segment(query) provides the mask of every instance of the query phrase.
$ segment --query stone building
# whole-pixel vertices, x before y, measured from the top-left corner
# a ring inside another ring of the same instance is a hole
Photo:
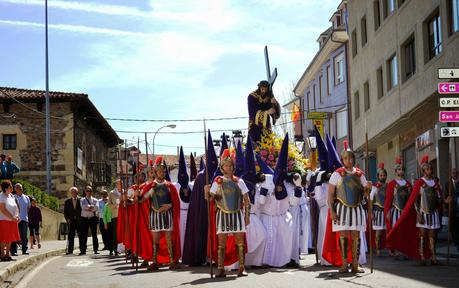
[[[319,45],[319,49],[312,61],[308,65],[293,90],[295,99],[283,106],[291,111],[291,105],[296,104],[303,113],[300,121],[295,123],[295,136],[301,135],[306,141],[308,136],[312,135],[313,129],[313,125],[322,126],[323,132],[335,137],[337,140],[338,149],[341,149],[343,140],[347,139],[349,130],[348,115],[348,89],[349,85],[347,52],[348,40],[348,35],[346,31],[347,19],[346,1],[342,1],[339,5],[337,9],[330,18],[331,26],[318,36],[317,41]],[[326,119],[312,119],[307,115],[311,112],[324,112],[323,114],[327,115]]]
[[[366,133],[368,133],[370,154],[375,160],[369,171],[375,171],[376,162],[384,161],[388,167],[389,177],[393,177],[393,164],[396,156],[402,156],[407,171],[406,175],[408,179],[416,179],[419,175],[419,162],[424,154],[429,155],[436,172],[443,184],[448,174],[449,158],[453,166],[457,166],[458,162],[456,151],[458,147],[459,141],[452,139],[450,152],[448,148],[450,140],[439,135],[440,128],[443,124],[439,122],[439,95],[437,91],[438,80],[438,68],[459,67],[459,0],[348,0],[350,46],[349,51],[351,84],[352,136],[353,148],[363,155]],[[363,156],[359,159],[363,166]]]
[[[50,92],[51,130],[51,154],[52,194],[60,198],[66,198],[69,187],[74,186],[82,188],[86,185],[99,186],[110,185],[116,169],[116,147],[121,141],[116,133],[90,100],[87,94],[56,92]],[[46,189],[45,126],[45,91],[0,87],[0,145],[3,153],[13,155],[13,160],[22,170],[14,177],[28,181],[44,190]]]

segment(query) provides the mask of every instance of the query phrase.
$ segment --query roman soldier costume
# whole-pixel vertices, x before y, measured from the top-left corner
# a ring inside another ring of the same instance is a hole
[[[215,201],[212,201],[211,213],[216,216],[210,219],[215,219],[215,223],[210,222],[212,230],[210,234],[215,240],[222,235],[227,236],[241,233],[245,234],[246,230],[246,222],[249,222],[248,216],[249,216],[250,202],[247,194],[249,191],[243,180],[235,176],[228,178],[225,176],[217,176],[214,181],[210,189],[210,193]],[[217,254],[218,272],[217,277],[224,277],[225,256],[227,256],[226,247],[228,247],[228,242],[233,243],[234,239],[228,239],[226,246],[219,244],[217,248]],[[239,264],[239,271],[238,276],[244,276],[246,246],[243,241],[237,244],[237,257]],[[228,149],[225,149],[221,155],[220,168],[222,170],[223,165],[228,163],[234,166],[234,161]],[[217,243],[217,240],[212,243]]]
[[[336,266],[341,266],[339,272],[348,272],[348,262],[352,262],[352,273],[364,272],[359,268],[360,232],[366,231],[366,214],[363,205],[365,190],[367,183],[364,173],[359,168],[353,167],[350,171],[344,167],[340,167],[330,176],[329,185],[335,186],[335,195],[333,203],[329,203],[329,209],[337,214],[337,220],[332,222],[330,216],[327,225],[327,229],[325,237],[325,243],[323,255],[328,262]],[[344,150],[341,154],[341,158],[350,157],[355,158],[354,152],[348,148],[348,144],[346,140],[344,143]],[[348,231],[353,232],[350,237],[343,233]],[[339,259],[334,251],[340,251],[341,256]]]
[[[387,176],[387,172],[384,167],[384,163],[379,163],[377,172],[378,178],[378,182],[373,185],[372,190],[370,196],[373,205],[372,214],[372,227],[375,232],[375,237],[371,239],[375,239],[375,244],[378,257],[380,254],[380,249],[382,245],[382,235],[385,229],[385,217],[384,210],[386,195],[387,186],[386,182],[381,180],[379,174],[383,173]]]
[[[152,234],[161,233],[162,238],[159,243],[153,243],[152,260],[153,264],[149,267],[153,270],[158,270],[158,264],[164,263],[167,258],[170,269],[173,269],[181,255],[179,226],[180,220],[180,205],[178,193],[174,185],[168,181],[157,177],[153,182],[149,191],[144,197],[150,199],[150,206],[151,210],[150,215],[150,230]],[[156,170],[165,170],[166,168],[162,157],[158,156],[155,161],[154,168]],[[160,250],[165,251],[164,247],[160,246],[167,246],[167,255],[161,255]],[[170,206],[170,208],[166,210],[163,208]]]

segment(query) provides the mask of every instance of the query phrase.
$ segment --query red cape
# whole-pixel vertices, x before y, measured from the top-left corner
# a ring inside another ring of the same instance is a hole
[[[211,217],[210,218],[208,239],[207,244],[208,242],[207,253],[210,258],[211,240],[212,242],[212,259],[214,262],[218,262],[218,240],[216,228],[216,212],[215,205],[214,201],[211,201],[210,206],[210,213]],[[236,243],[235,239],[232,235],[228,235],[226,244],[225,257],[224,265],[227,266],[231,265],[238,261],[238,255],[236,247]],[[247,251],[247,245],[245,245],[245,254]]]
[[[125,232],[124,234],[125,226],[125,208],[122,206],[124,205],[119,205],[118,210],[117,230],[117,242],[119,243],[123,243],[124,245]]]
[[[342,256],[339,243],[339,232],[333,232],[332,230],[333,224],[330,215],[330,208],[327,217],[327,223],[323,249],[322,256],[325,260],[334,266],[338,267],[342,265]],[[351,237],[348,237],[348,241],[347,262],[352,263]],[[337,173],[342,174],[345,172],[345,168],[341,167],[336,170]],[[359,177],[364,174],[360,169],[356,168],[356,173]]]
[[[419,195],[420,189],[425,183],[422,178],[417,180],[407,202],[399,219],[388,234],[386,240],[390,247],[403,253],[410,258],[419,260],[421,258],[419,252],[419,230],[416,226],[417,218],[417,214],[415,208],[416,197]],[[425,258],[430,258],[430,253],[428,246],[428,239],[425,239],[425,247],[424,252]]]
[[[129,216],[129,227],[133,227],[130,232],[131,237],[130,239],[131,241],[130,246],[133,253],[137,254],[141,249],[141,239],[144,239],[143,234],[144,234],[142,230],[145,228],[142,224],[144,224],[141,218],[145,217],[142,212],[142,206],[144,203],[138,204],[140,203],[135,203],[128,206]],[[139,190],[144,191],[143,190],[147,183],[143,183],[139,185]],[[134,190],[138,189],[136,185],[129,187]],[[148,232],[148,225],[147,227],[146,226]],[[141,192],[141,196],[143,193]]]
[[[165,181],[171,193],[173,220],[173,229],[171,237],[174,250],[174,261],[176,264],[181,257],[180,236],[180,204],[179,195],[175,187],[171,182]],[[146,200],[140,207],[142,215],[147,215],[140,218],[140,224],[139,224],[142,237],[139,254],[144,260],[152,261],[152,238],[149,230],[150,208],[150,200]],[[160,241],[160,245],[158,253],[158,264],[169,264],[170,261],[165,234],[161,232]],[[152,187],[154,183],[149,183],[143,188],[142,194],[147,193]]]

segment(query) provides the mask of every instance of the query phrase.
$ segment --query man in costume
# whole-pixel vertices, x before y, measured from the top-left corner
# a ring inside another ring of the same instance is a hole
[[[179,161],[178,174],[177,178],[178,180],[175,186],[178,192],[179,190],[180,202],[180,241],[181,251],[183,251],[184,242],[186,229],[187,217],[190,199],[190,195],[193,187],[188,174],[186,162],[183,150],[183,147],[180,147]]]
[[[391,181],[387,184],[386,197],[384,205],[384,212],[386,223],[386,227],[387,235],[390,233],[391,229],[395,226],[403,212],[403,211],[412,191],[412,187],[411,183],[405,180],[404,177],[405,172],[400,157],[397,157],[395,163],[394,169],[396,177]],[[391,254],[396,256],[396,259],[401,259],[399,253],[391,250]],[[389,248],[392,248],[387,244],[385,245]]]
[[[445,214],[449,213],[451,215],[450,223],[451,229],[451,235],[454,242],[459,252],[459,174],[457,168],[453,168],[451,171],[450,179],[445,183],[444,187],[445,191],[444,195],[445,201]],[[449,207],[451,204],[451,208]],[[451,211],[449,212],[449,208]]]
[[[248,194],[250,199],[250,223],[246,228],[247,246],[246,265],[251,266],[263,266],[263,259],[266,243],[266,230],[258,215],[259,212],[258,207],[258,198],[255,197],[258,183],[262,182],[262,178],[259,173],[256,172],[255,159],[255,154],[254,154],[252,141],[249,136],[246,146],[245,155],[245,171],[241,178],[243,179],[246,185],[249,190]]]
[[[380,241],[384,240],[382,237],[385,231],[385,218],[384,209],[386,194],[386,188],[387,172],[384,167],[384,163],[381,162],[378,166],[377,174],[378,182],[374,184],[371,191],[370,198],[372,202],[373,206],[372,213],[372,226],[375,233],[375,237],[376,255],[380,257],[380,250],[383,243]]]
[[[227,239],[230,234],[234,237],[237,247],[237,253],[239,265],[238,277],[246,276],[245,269],[245,262],[244,260],[246,251],[245,246],[245,235],[246,227],[249,223],[249,216],[250,202],[248,194],[249,191],[243,180],[234,175],[235,165],[228,149],[225,149],[222,154],[220,164],[220,168],[223,176],[217,176],[212,185],[206,185],[205,189],[206,193],[211,195],[211,202],[215,201],[216,206],[215,213],[215,226],[210,228],[215,230],[218,240],[217,256],[218,270],[216,277],[225,277],[225,271],[224,266],[227,243]],[[214,237],[215,233],[211,230],[210,237]]]
[[[295,205],[302,194],[301,182],[301,178],[295,180],[294,197],[290,198],[284,181],[286,177],[287,171],[288,143],[288,135],[285,136],[274,172],[257,154],[257,161],[265,178],[265,180],[260,184],[257,192],[258,208],[260,212],[260,218],[267,232],[267,239],[265,251],[263,259],[263,264],[275,267],[282,267],[290,263],[292,259],[294,228],[293,218],[289,210],[291,204]],[[300,252],[297,250],[296,255]]]
[[[349,272],[348,262],[351,261],[351,273],[362,273],[365,271],[359,267],[360,233],[366,230],[366,218],[364,209],[362,203],[365,195],[370,190],[372,186],[371,182],[367,181],[363,172],[359,169],[355,167],[355,155],[353,151],[349,149],[347,140],[344,143],[344,150],[341,154],[341,158],[343,167],[337,169],[331,176],[329,182],[328,204],[330,211],[330,219],[332,223],[329,221],[325,238],[326,246],[324,249],[324,254],[337,249],[341,254],[341,261],[336,261],[336,259],[325,259],[334,265],[341,264],[338,272],[345,273]],[[332,246],[337,244],[336,241],[339,236],[339,246],[332,248]],[[349,255],[349,246],[351,249],[351,255]],[[328,228],[331,223],[331,229]]]
[[[166,169],[162,157],[158,156],[155,161],[154,167],[155,173],[155,179],[151,185],[151,189],[144,195],[144,199],[149,199],[151,208],[150,221],[150,229],[153,240],[152,263],[149,268],[153,271],[158,269],[158,264],[168,263],[170,269],[174,269],[177,262],[181,255],[180,246],[180,235],[179,231],[180,225],[180,206],[179,197],[175,186],[165,179]],[[168,252],[165,253],[166,247]]]
[[[280,105],[274,97],[270,89],[269,81],[261,81],[258,85],[258,89],[255,91],[249,94],[248,99],[249,125],[249,134],[256,145],[261,140],[261,136],[265,133],[271,131],[271,117],[273,125],[280,116]]]
[[[206,264],[208,232],[208,213],[207,202],[205,198],[204,186],[206,185],[206,173],[212,181],[211,175],[213,175],[218,167],[218,159],[216,155],[210,131],[208,131],[207,146],[207,166],[201,163],[200,168],[203,168],[198,174],[194,182],[193,188],[191,192],[190,201],[188,212],[183,254],[182,263],[186,265],[195,266]]]
[[[431,264],[434,265],[438,264],[435,251],[435,245],[436,233],[441,224],[439,215],[441,207],[441,191],[439,183],[433,176],[432,166],[430,165],[428,156],[426,154],[421,161],[421,165],[422,177],[416,181],[414,187],[399,219],[387,236],[387,241],[391,247],[403,253],[407,256],[411,258],[420,260],[421,265],[426,265],[426,259],[431,258]]]

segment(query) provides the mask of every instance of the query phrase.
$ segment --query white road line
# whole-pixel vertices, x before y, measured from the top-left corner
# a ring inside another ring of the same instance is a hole
[[[18,288],[22,288],[31,287],[28,285],[31,281],[37,274],[40,270],[41,270],[52,261],[57,259],[58,258],[63,257],[61,256],[55,256],[45,261],[40,264],[24,277],[15,287]]]

